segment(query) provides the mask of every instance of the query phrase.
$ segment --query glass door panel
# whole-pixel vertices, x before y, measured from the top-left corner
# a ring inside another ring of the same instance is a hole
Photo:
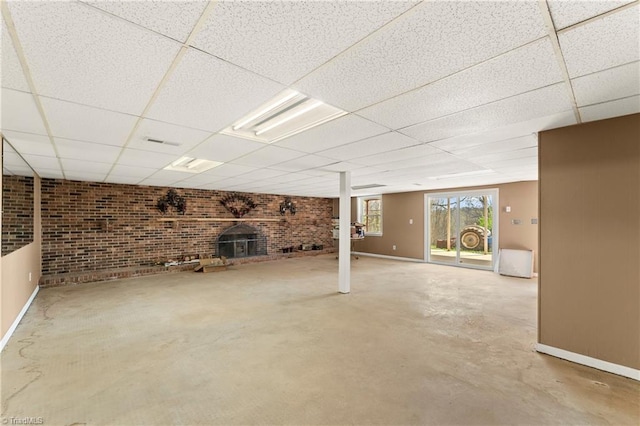
[[[460,217],[460,226],[458,235],[459,241],[459,262],[462,264],[484,267],[491,267],[493,263],[492,254],[492,236],[493,210],[492,197],[486,193],[481,195],[463,196],[459,198],[460,207],[459,211]]]
[[[458,201],[457,197],[444,197],[442,198],[429,198],[430,212],[430,222],[429,260],[433,262],[442,263],[455,264],[458,262],[457,253],[457,244],[456,231],[458,227]]]
[[[493,249],[497,247],[497,218],[494,206],[497,201],[498,190],[484,190],[464,193],[455,193],[431,194],[427,195],[428,212],[427,217],[428,222],[427,261],[435,263],[448,264],[485,269],[493,269]],[[494,230],[494,218],[496,223]]]

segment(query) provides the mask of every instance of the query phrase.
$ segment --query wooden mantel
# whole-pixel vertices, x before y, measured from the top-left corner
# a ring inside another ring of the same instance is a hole
[[[265,218],[192,218],[188,217],[180,218],[166,218],[161,218],[156,219],[161,222],[279,222],[285,219]]]

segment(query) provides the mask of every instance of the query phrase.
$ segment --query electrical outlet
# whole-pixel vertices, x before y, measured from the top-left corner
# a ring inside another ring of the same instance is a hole
[[[409,224],[412,225],[413,223],[413,219],[409,219]]]
[[[395,246],[397,245],[393,245],[392,247],[392,251],[393,249],[395,251],[397,247]]]
[[[32,274],[30,271],[28,275],[29,281],[30,283],[32,280]]]

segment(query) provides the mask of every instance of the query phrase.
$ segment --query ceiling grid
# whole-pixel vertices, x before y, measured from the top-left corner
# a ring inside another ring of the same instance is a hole
[[[121,183],[331,197],[338,195],[337,171],[351,170],[354,195],[437,189],[537,179],[537,132],[581,122],[640,112],[640,1],[621,0],[595,1],[523,0],[518,2],[379,0],[365,2],[311,1],[231,2],[227,1],[141,2],[84,0],[80,2],[28,2],[2,1],[3,31],[2,70],[2,120],[0,130],[25,160],[42,177]],[[222,133],[287,91],[296,91],[313,107],[317,100],[346,112],[314,127],[296,123],[299,110],[284,107],[263,124],[257,119],[244,130],[264,133],[281,125],[282,138],[242,138]],[[203,159],[220,165],[194,175]],[[193,169],[166,170],[167,165],[193,162]]]

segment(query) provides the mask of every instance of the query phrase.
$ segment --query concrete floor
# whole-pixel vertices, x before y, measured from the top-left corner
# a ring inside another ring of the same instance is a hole
[[[640,420],[640,383],[536,353],[536,281],[498,276],[490,272],[417,263],[408,263],[363,257],[352,263],[352,294],[337,295],[337,262],[333,255],[236,266],[227,271],[208,274],[182,273],[42,290],[2,354],[2,417],[9,424],[12,418],[41,417],[45,425],[284,424],[572,424],[638,424]]]

